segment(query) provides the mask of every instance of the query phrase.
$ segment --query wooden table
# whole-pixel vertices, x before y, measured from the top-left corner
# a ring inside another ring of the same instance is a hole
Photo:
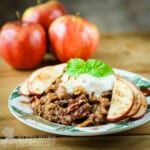
[[[66,137],[58,136],[43,132],[37,130],[27,126],[22,123],[13,117],[9,111],[7,105],[7,100],[9,95],[11,91],[15,86],[26,78],[32,71],[18,71],[13,69],[1,61],[0,62],[0,139],[0,149],[24,149],[22,150],[31,149],[47,149],[51,147],[51,149],[60,150],[76,149],[87,150],[94,148],[101,149],[101,148],[106,149],[140,149],[146,150],[150,149],[150,122],[142,126],[119,134],[106,136],[86,137]],[[123,33],[121,34],[103,34],[102,37],[101,44],[96,52],[93,57],[99,59],[101,59],[110,64],[111,66],[124,69],[138,73],[150,79],[150,33],[129,33]],[[44,64],[51,64],[56,62],[48,60],[50,61],[44,61],[43,65]],[[12,132],[14,137],[7,137],[7,133]]]

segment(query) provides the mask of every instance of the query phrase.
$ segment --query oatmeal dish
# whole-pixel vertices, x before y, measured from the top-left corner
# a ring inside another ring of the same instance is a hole
[[[118,122],[127,119],[138,119],[144,116],[147,110],[147,102],[144,95],[141,90],[132,83],[123,77],[116,74],[110,66],[99,60],[89,59],[86,61],[77,58],[75,59],[71,59],[68,63],[52,66],[45,67],[35,71],[30,76],[21,86],[20,93],[29,97],[30,101],[28,102],[31,106],[35,114],[48,121],[60,124],[67,125],[77,126],[82,127],[91,126],[95,126],[112,122]]]

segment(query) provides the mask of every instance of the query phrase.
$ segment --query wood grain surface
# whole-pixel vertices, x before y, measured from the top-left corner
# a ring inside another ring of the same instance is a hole
[[[83,138],[77,137],[70,137],[46,138],[22,139],[14,139],[0,140],[1,150],[9,150],[7,149],[16,150],[62,150],[129,150],[149,150],[149,142],[150,136],[129,136],[131,137],[123,136],[103,136],[101,137],[81,137]]]
[[[9,148],[13,147],[15,150],[16,144],[22,149],[26,149],[31,146],[33,149],[37,149],[36,145],[40,146],[45,145],[45,149],[52,144],[49,140],[54,137],[57,138],[53,139],[56,143],[56,149],[60,149],[60,148],[68,150],[70,146],[73,149],[79,148],[80,149],[90,149],[89,144],[90,144],[96,148],[102,147],[106,147],[106,149],[111,149],[111,143],[113,143],[113,149],[115,149],[119,146],[125,145],[129,142],[134,149],[144,147],[148,150],[148,145],[150,148],[150,142],[148,142],[150,139],[150,122],[140,127],[118,134],[114,136],[92,137],[85,138],[83,137],[79,138],[57,137],[54,135],[36,130],[23,124],[12,116],[8,109],[7,104],[8,97],[12,89],[18,84],[23,81],[26,77],[30,75],[33,70],[27,71],[19,71],[12,68],[0,60],[0,138],[3,138],[0,142],[0,147],[4,147],[4,141],[7,141]],[[103,60],[111,65],[111,66],[135,72],[146,77],[150,79],[150,33],[126,33],[122,34],[105,34],[101,35],[101,43],[99,47],[93,56],[95,58]],[[2,131],[7,128],[12,129],[14,138],[27,138],[32,137],[33,139],[22,139],[24,140],[18,139],[6,139],[4,132]],[[57,63],[57,61],[50,59],[45,59],[41,66],[49,65]],[[37,137],[39,138],[42,137],[50,137],[43,139],[35,139]],[[122,149],[126,149],[123,146]],[[85,148],[80,148],[83,146]]]

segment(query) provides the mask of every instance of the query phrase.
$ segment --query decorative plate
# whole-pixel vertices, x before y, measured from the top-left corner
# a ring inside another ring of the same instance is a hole
[[[86,136],[103,135],[121,132],[124,131],[137,127],[146,123],[150,121],[150,96],[146,98],[148,102],[148,108],[147,112],[144,117],[140,119],[131,121],[124,121],[117,123],[110,123],[103,125],[98,126],[86,127],[81,128],[79,127],[62,125],[46,121],[38,116],[34,115],[31,108],[29,104],[25,104],[21,103],[21,100],[26,98],[25,96],[21,96],[19,93],[20,84],[12,92],[9,98],[8,102],[8,106],[11,113],[19,120],[25,124],[39,130],[47,132],[61,135],[76,136]],[[122,75],[124,77],[129,80],[133,82],[139,87],[150,87],[150,81],[147,79],[134,73],[117,69],[114,69],[115,73]]]

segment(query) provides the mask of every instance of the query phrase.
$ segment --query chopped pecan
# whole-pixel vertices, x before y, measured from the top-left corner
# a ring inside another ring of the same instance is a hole
[[[77,95],[84,94],[86,92],[84,87],[80,86],[78,86],[74,88],[73,95]]]
[[[68,95],[66,90],[65,87],[61,86],[62,87],[58,87],[58,88],[55,92],[59,99],[63,99],[67,97]]]

